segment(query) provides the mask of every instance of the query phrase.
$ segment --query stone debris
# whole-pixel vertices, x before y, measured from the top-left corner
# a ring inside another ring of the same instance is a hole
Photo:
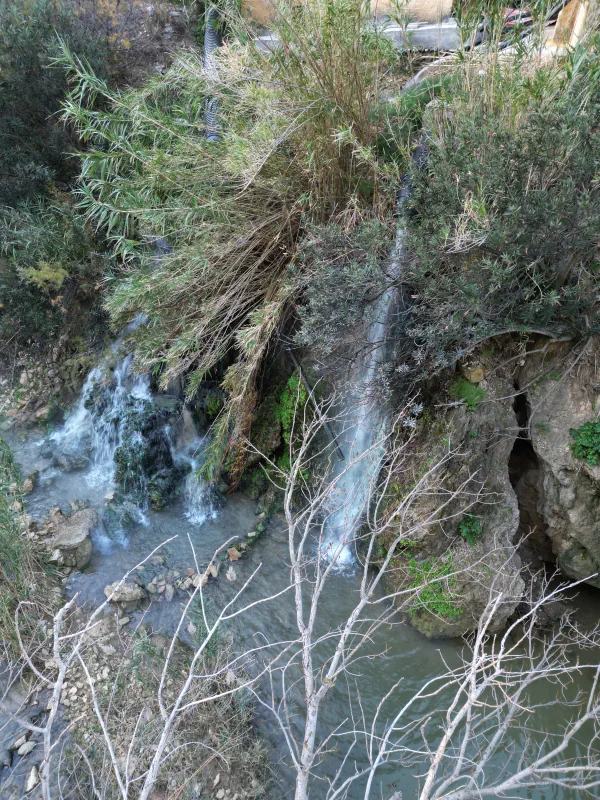
[[[28,794],[40,783],[40,779],[38,767],[34,765],[31,768],[27,776],[25,784],[25,793]]]
[[[227,571],[226,573],[226,577],[228,581],[232,582],[236,581],[238,576],[236,571],[234,567],[230,566]]]

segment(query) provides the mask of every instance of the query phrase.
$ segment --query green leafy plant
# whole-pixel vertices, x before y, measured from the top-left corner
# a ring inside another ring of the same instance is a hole
[[[0,208],[0,301],[2,305],[0,320],[0,340],[12,340],[22,345],[35,343],[45,348],[67,330],[79,336],[103,318],[103,313],[97,302],[98,292],[108,268],[107,258],[84,220],[75,210],[68,197],[56,195],[53,204],[42,202],[23,204],[17,208]]]
[[[588,421],[577,429],[571,428],[569,432],[574,441],[570,445],[571,450],[575,458],[584,459],[589,466],[597,466],[600,462],[600,422],[596,422]]]
[[[467,542],[471,546],[477,543],[483,537],[483,525],[480,519],[475,516],[467,513],[459,523],[457,528],[458,532]]]
[[[453,577],[448,577],[456,571],[452,559],[449,555],[444,559],[437,560],[429,559],[418,561],[414,558],[409,561],[409,573],[412,577],[411,588],[419,589],[411,609],[412,615],[420,610],[425,610],[435,615],[449,619],[458,619],[464,611],[457,604],[458,597],[453,593],[452,588],[456,582]]]
[[[469,411],[475,411],[478,405],[486,396],[486,390],[482,387],[469,381],[461,376],[451,385],[449,393],[451,399],[457,401],[462,401]]]

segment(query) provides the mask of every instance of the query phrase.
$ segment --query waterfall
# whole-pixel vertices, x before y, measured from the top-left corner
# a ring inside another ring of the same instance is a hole
[[[111,369],[122,347],[124,336],[144,321],[140,319],[131,324],[111,347],[110,351],[100,364],[90,371],[83,386],[77,403],[61,428],[51,434],[49,438],[62,453],[85,455],[89,458],[90,468],[85,477],[91,486],[112,486],[115,475],[115,454],[124,437],[124,424],[127,412],[132,410],[141,411],[151,400],[149,376],[132,373],[133,355],[129,353],[118,360],[115,366]]]
[[[217,512],[212,491],[210,487],[202,477],[199,472],[204,460],[204,451],[207,444],[207,437],[199,436],[189,409],[185,408],[182,413],[177,436],[173,443],[170,430],[169,437],[172,456],[174,463],[187,465],[189,469],[184,485],[184,514],[187,520],[194,525],[198,526],[210,519],[216,518]]]
[[[379,383],[379,370],[386,354],[386,338],[398,298],[398,291],[394,283],[399,279],[404,256],[406,229],[401,219],[398,225],[388,273],[391,284],[370,309],[371,323],[368,328],[366,339],[369,346],[365,356],[357,360],[350,379],[351,388],[344,399],[344,410],[341,416],[344,432],[337,440],[345,458],[334,470],[332,479],[336,480],[335,503],[326,522],[326,530],[323,549],[325,557],[342,567],[355,563],[352,542],[367,507],[373,483],[377,478],[385,449],[383,441],[390,422],[390,413],[376,396]]]

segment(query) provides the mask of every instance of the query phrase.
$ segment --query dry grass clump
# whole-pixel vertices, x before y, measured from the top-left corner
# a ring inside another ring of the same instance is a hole
[[[160,739],[164,734],[166,717],[183,689],[194,653],[189,647],[177,642],[170,658],[165,658],[172,641],[161,635],[151,635],[143,628],[131,632],[107,617],[102,620],[78,660],[68,670],[61,694],[61,705],[68,721],[77,723],[72,729],[72,741],[63,752],[61,770],[65,783],[77,798],[100,796],[105,800],[121,800],[126,785],[128,797],[135,798],[140,794]],[[210,796],[222,789],[226,798],[265,798],[269,781],[266,750],[253,725],[253,708],[248,695],[232,692],[238,677],[227,669],[228,643],[221,640],[193,667],[196,678],[185,696],[184,706],[169,731],[165,752],[150,796],[182,800]],[[104,731],[94,707],[95,702],[104,722]],[[94,686],[94,698],[90,688],[90,679]],[[116,777],[115,762],[121,778]]]
[[[24,603],[20,612],[21,636],[25,642],[34,641],[43,636],[42,624],[44,619],[50,619],[54,611],[53,606],[56,596],[52,586],[53,581],[24,531],[20,514],[23,508],[20,475],[9,447],[0,438],[0,641],[4,657],[13,660],[21,657],[15,625],[15,612],[19,603]]]

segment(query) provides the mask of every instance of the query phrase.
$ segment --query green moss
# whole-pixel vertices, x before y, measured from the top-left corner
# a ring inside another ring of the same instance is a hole
[[[210,394],[206,399],[204,407],[207,415],[210,418],[215,418],[223,407],[223,401],[221,397],[215,394]]]
[[[418,589],[411,612],[411,615],[423,610],[440,617],[448,619],[457,619],[462,615],[463,609],[457,606],[458,597],[453,593],[452,588],[456,582],[454,578],[448,577],[454,573],[455,569],[452,558],[449,556],[440,560],[426,559],[418,562],[414,558],[409,561],[409,572],[413,579],[409,588]]]
[[[584,459],[589,466],[596,466],[600,461],[600,421],[592,422],[590,421],[585,423],[577,429],[571,428],[569,432],[574,441],[570,445],[571,450],[575,458]]]
[[[547,435],[550,431],[550,426],[548,423],[544,422],[537,422],[535,426],[537,432],[541,435]]]
[[[471,546],[477,543],[483,537],[483,525],[480,519],[475,516],[470,514],[466,514],[458,525],[458,532],[467,542]]]
[[[451,385],[449,393],[451,399],[457,401],[462,401],[469,411],[475,411],[478,405],[487,395],[486,390],[478,385],[473,384],[461,376]]]

